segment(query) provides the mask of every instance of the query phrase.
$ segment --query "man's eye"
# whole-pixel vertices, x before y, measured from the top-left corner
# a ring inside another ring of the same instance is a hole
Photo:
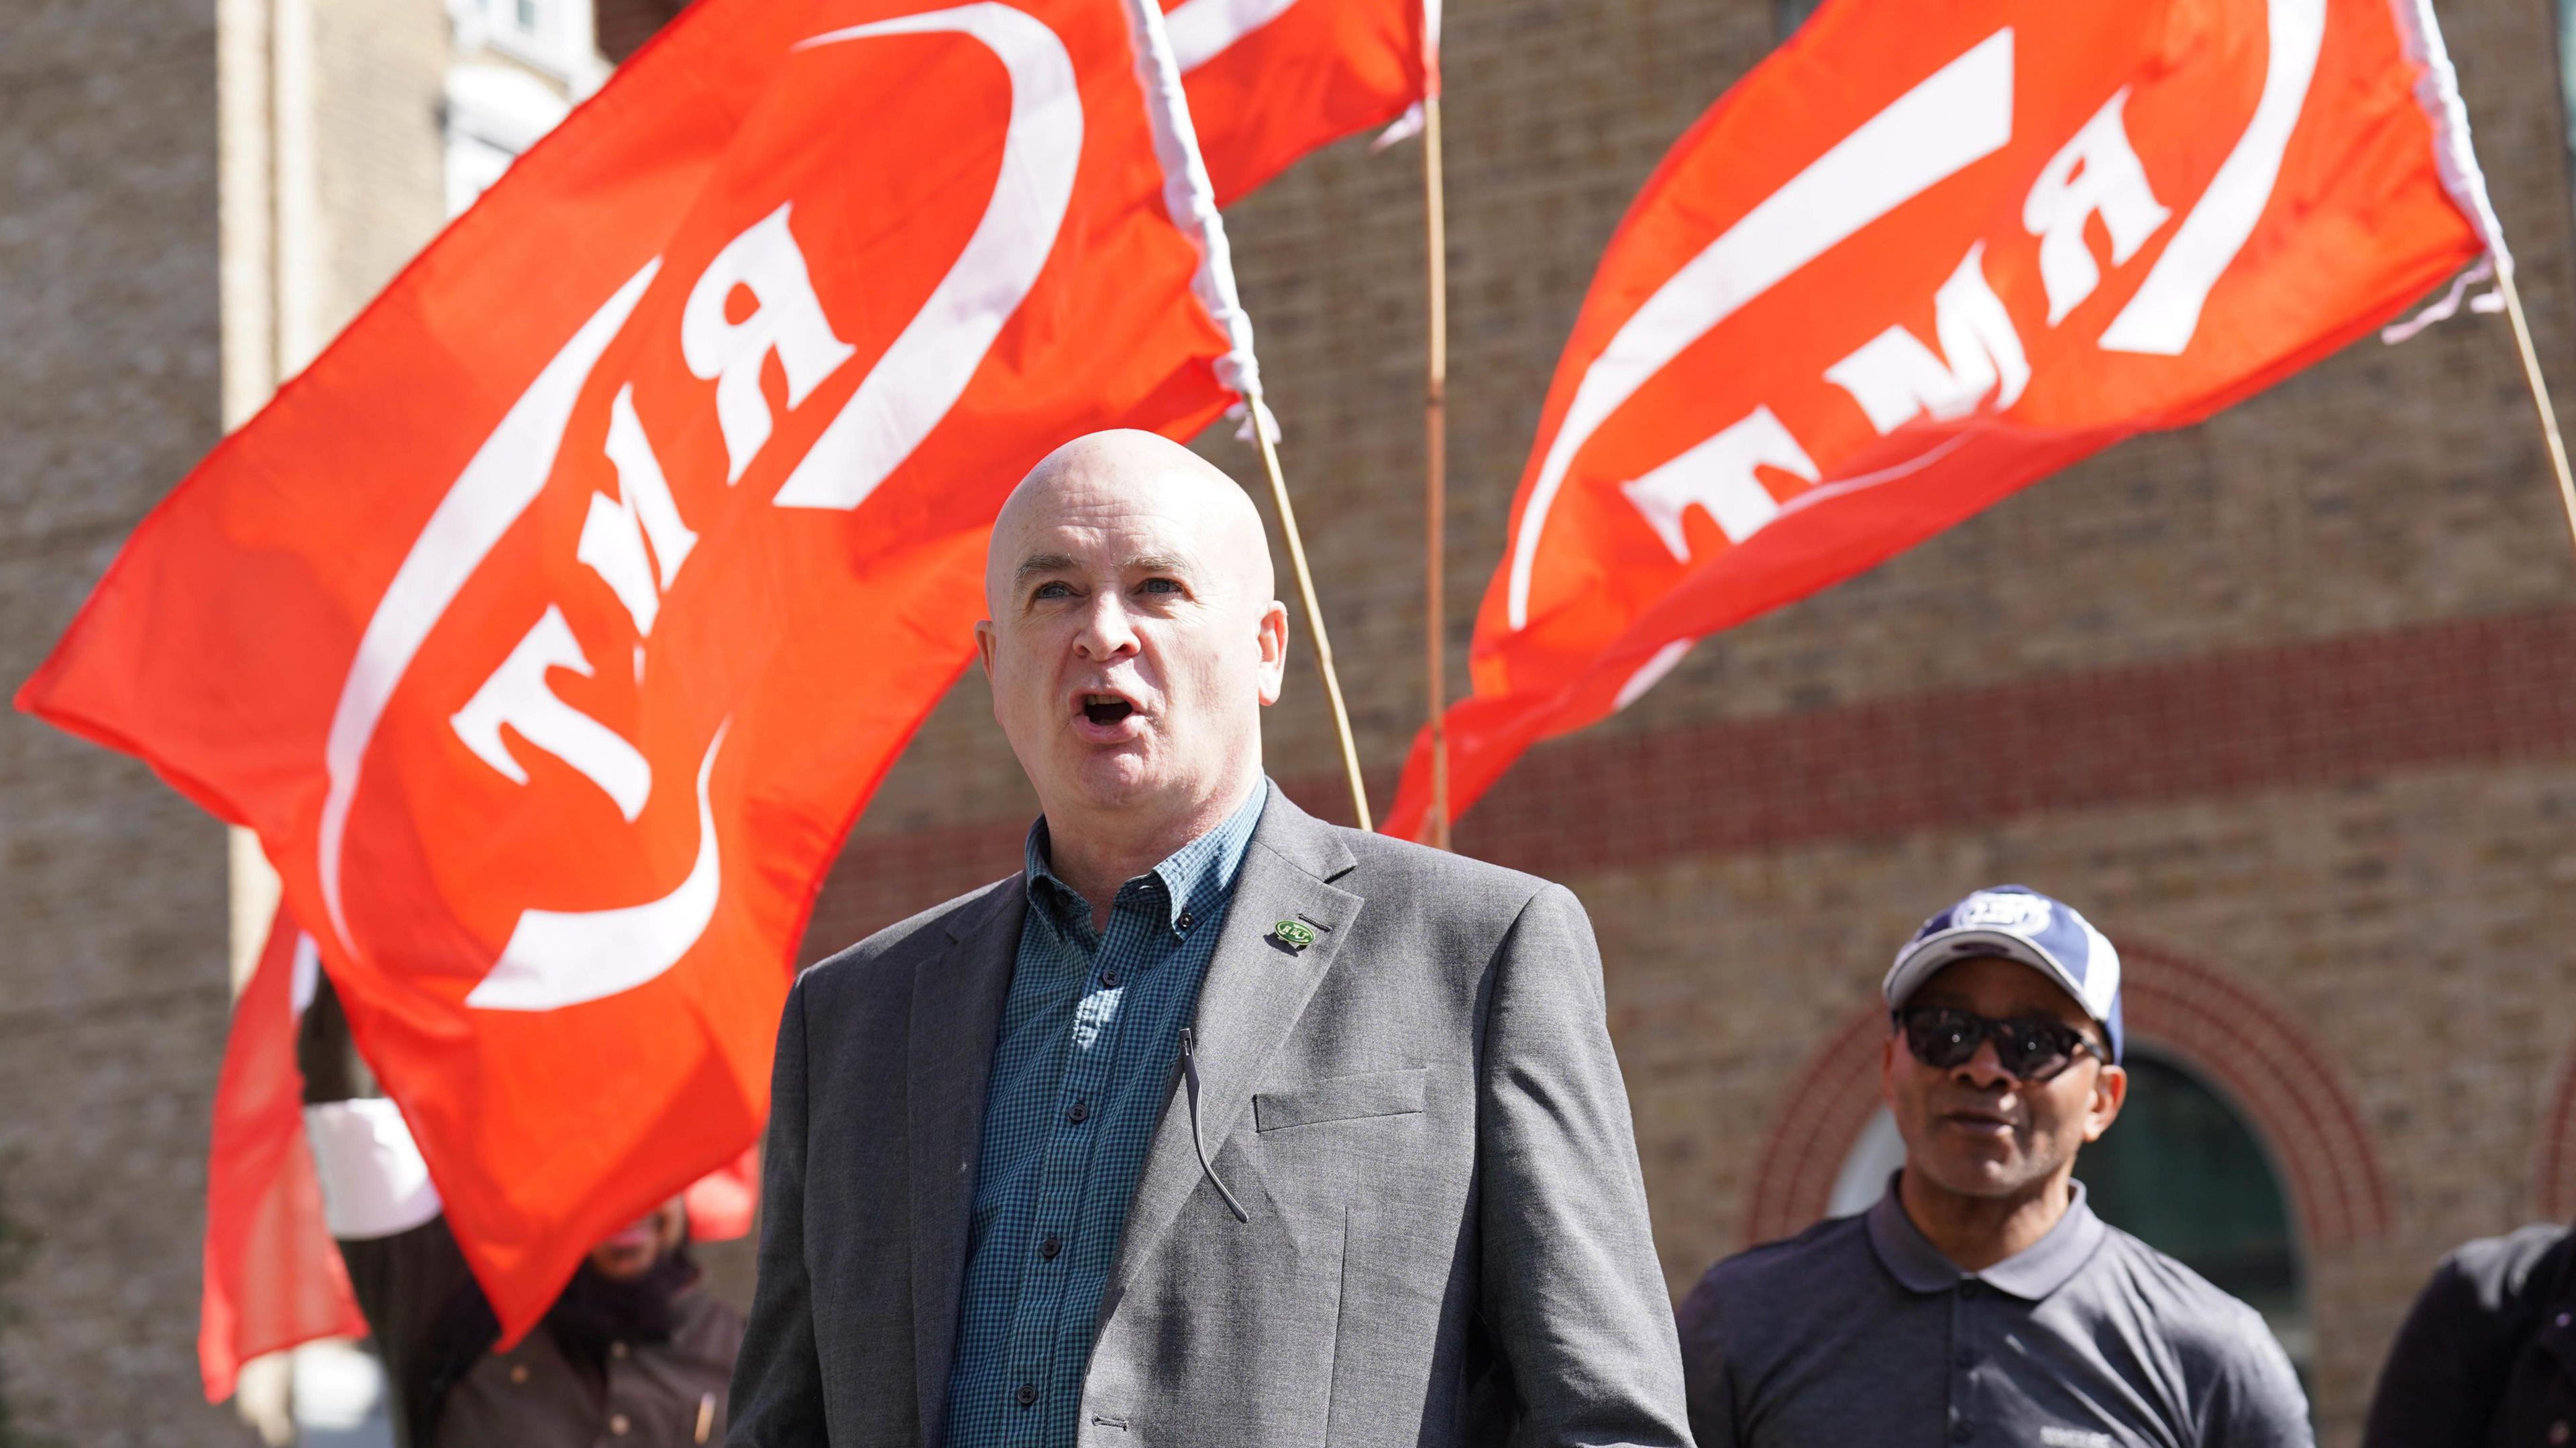
[[[1034,592],[1032,596],[1037,599],[1046,599],[1065,598],[1073,596],[1073,592],[1069,585],[1059,581],[1041,584]]]
[[[1166,578],[1147,579],[1141,586],[1143,592],[1174,594],[1181,592],[1181,586],[1174,580]]]

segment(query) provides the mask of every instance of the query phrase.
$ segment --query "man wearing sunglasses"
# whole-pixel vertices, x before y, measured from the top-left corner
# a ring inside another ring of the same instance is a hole
[[[1892,1025],[1882,1056],[1882,1092],[1906,1148],[1905,1163],[1873,1208],[1722,1261],[1707,1273],[1679,1310],[1692,1430],[1700,1448],[1927,1442],[2101,1448],[2150,1443],[2185,1448],[2311,1448],[2306,1400],[2284,1353],[2253,1310],[2093,1213],[2073,1172],[2078,1149],[2111,1127],[2125,1098],[2118,956],[2111,943],[2069,906],[2017,885],[1976,892],[1929,920],[1899,953],[1882,986]]]

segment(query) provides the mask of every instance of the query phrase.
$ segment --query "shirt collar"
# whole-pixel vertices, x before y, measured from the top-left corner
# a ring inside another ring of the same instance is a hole
[[[2090,1208],[2083,1182],[2072,1181],[2069,1208],[2040,1240],[2014,1256],[1976,1273],[1963,1272],[1934,1246],[1911,1221],[1900,1203],[1896,1176],[1892,1175],[1886,1191],[1866,1215],[1867,1236],[1878,1260],[1899,1283],[1915,1293],[1928,1294],[1951,1290],[1967,1280],[1976,1279],[2016,1298],[2036,1302],[2046,1299],[2073,1277],[2092,1256],[2107,1234],[2107,1227]]]
[[[1179,848],[1155,867],[1149,875],[1160,882],[1165,926],[1177,936],[1211,915],[1213,906],[1229,894],[1274,785],[1265,776],[1222,823]],[[1024,865],[1031,904],[1044,907],[1047,899],[1040,892],[1041,881],[1067,901],[1083,898],[1051,870],[1049,824],[1042,815],[1033,825],[1026,840]],[[1139,876],[1122,886],[1121,895],[1149,876]],[[1190,926],[1181,922],[1185,915],[1192,917]]]

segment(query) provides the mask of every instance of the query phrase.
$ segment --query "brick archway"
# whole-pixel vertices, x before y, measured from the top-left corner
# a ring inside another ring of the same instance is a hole
[[[2130,1036],[2189,1067],[2239,1108],[2278,1168],[2304,1239],[2313,1248],[2379,1238],[2388,1228],[2387,1190],[2376,1152],[2349,1092],[2323,1052],[2284,1009],[2205,965],[2152,945],[2123,945],[2125,1015]],[[1878,1055],[1885,1018],[1875,1001],[1852,1017],[1813,1055],[1797,1079],[1807,1084],[1784,1105],[1765,1145],[1745,1217],[1747,1245],[1791,1235],[1822,1217],[1841,1165],[1877,1106]],[[2544,1169],[2566,1179],[2566,1201],[2576,1204],[2576,1061],[2570,1061],[2552,1118],[2558,1149]]]

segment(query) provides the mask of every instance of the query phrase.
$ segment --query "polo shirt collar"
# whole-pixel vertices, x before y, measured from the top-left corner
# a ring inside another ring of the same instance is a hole
[[[1208,916],[1213,905],[1229,894],[1274,785],[1264,776],[1223,823],[1180,847],[1145,876],[1136,877],[1121,888],[1122,896],[1140,881],[1152,878],[1161,885],[1164,926],[1175,935],[1185,934],[1182,915]],[[1042,815],[1033,825],[1026,840],[1024,866],[1030,905],[1045,909],[1048,891],[1066,903],[1083,898],[1052,871],[1047,820]]]
[[[2022,1252],[1975,1274],[1963,1272],[1934,1246],[1909,1219],[1900,1202],[1896,1176],[1892,1174],[1886,1191],[1867,1213],[1866,1230],[1873,1251],[1886,1270],[1910,1291],[1926,1294],[1948,1291],[1973,1277],[2011,1296],[2033,1302],[2043,1301],[2070,1280],[2094,1254],[2107,1234],[2107,1227],[2090,1208],[2082,1181],[2071,1182],[2072,1198],[2064,1215],[2040,1240]]]

